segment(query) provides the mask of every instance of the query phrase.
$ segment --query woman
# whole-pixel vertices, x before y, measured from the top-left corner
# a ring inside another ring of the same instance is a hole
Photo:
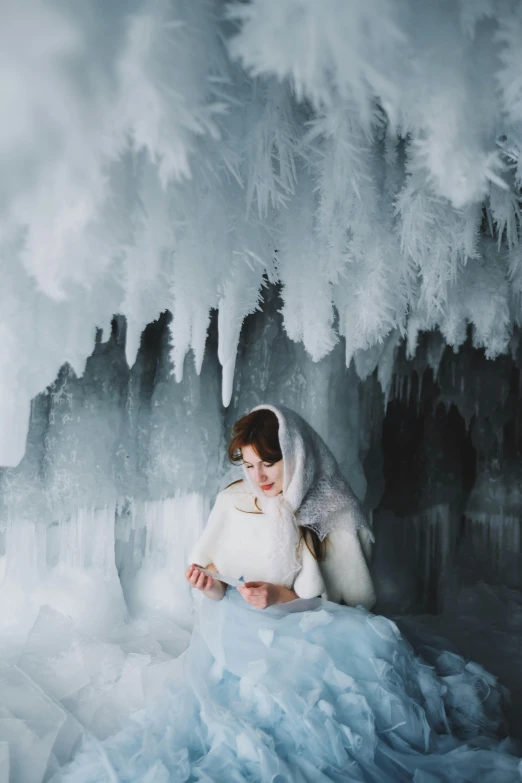
[[[522,780],[520,761],[495,736],[502,719],[495,679],[478,666],[450,653],[438,655],[433,667],[417,657],[391,621],[368,613],[375,598],[367,564],[372,535],[331,453],[316,433],[294,411],[262,405],[236,424],[229,454],[234,461],[242,459],[245,479],[220,492],[206,528],[192,553],[186,579],[203,594],[198,624],[185,657],[185,685],[170,688],[155,711],[138,713],[127,727],[102,745],[81,752],[61,780],[83,783],[110,781],[157,783],[177,781],[322,783],[352,781],[433,783],[437,781],[504,783]],[[244,579],[236,589],[201,571],[204,566],[232,581]]]
[[[228,451],[230,462],[243,465],[245,480],[236,482],[219,494],[203,535],[191,553],[191,561],[236,578],[243,577],[251,583],[239,591],[246,601],[259,608],[290,601],[298,597],[311,598],[325,592],[330,600],[371,608],[376,600],[368,565],[373,537],[356,499],[341,475],[336,460],[316,433],[297,413],[281,407],[260,406],[236,423]],[[189,582],[211,598],[222,599],[225,587],[193,566],[186,574]],[[253,584],[264,576],[272,580]]]

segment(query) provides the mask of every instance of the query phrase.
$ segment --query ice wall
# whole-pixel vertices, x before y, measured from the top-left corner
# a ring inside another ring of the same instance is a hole
[[[104,343],[99,333],[82,377],[64,364],[55,382],[33,401],[27,451],[18,468],[4,469],[0,475],[0,552],[5,576],[1,589],[11,610],[3,614],[4,631],[22,636],[32,627],[42,604],[69,615],[88,633],[96,633],[137,613],[164,610],[185,628],[191,624],[190,602],[182,575],[185,554],[204,524],[209,505],[218,490],[240,473],[225,460],[227,435],[235,419],[261,401],[284,403],[302,412],[330,444],[359,497],[375,505],[380,490],[370,470],[371,490],[362,463],[375,435],[368,424],[372,414],[371,394],[361,401],[360,381],[354,368],[346,369],[341,345],[315,364],[301,345],[289,340],[282,323],[278,290],[270,288],[263,311],[249,317],[241,336],[231,406],[222,408],[216,320],[212,322],[200,376],[189,356],[181,383],[171,374],[169,313],[145,328],[135,364],[129,369],[125,357],[126,321],[115,318],[111,338]],[[375,409],[383,416],[382,397],[378,391]]]
[[[469,549],[466,557],[481,561],[483,578],[504,579],[517,588],[521,501],[517,479],[521,462],[520,400],[520,349],[517,332],[512,339],[512,355],[491,361],[469,343],[457,353],[446,347],[439,332],[425,333],[414,357],[409,358],[406,344],[395,335],[382,346],[359,353],[347,369],[341,344],[318,362],[313,362],[301,344],[290,341],[284,329],[278,288],[267,289],[263,311],[248,317],[241,335],[230,407],[222,407],[216,319],[211,323],[206,354],[199,377],[189,356],[181,383],[171,374],[169,313],[145,329],[136,361],[130,370],[125,359],[125,321],[115,318],[111,338],[104,343],[99,335],[81,379],[66,365],[53,384],[33,401],[27,453],[18,468],[4,469],[0,477],[1,552],[6,581],[25,592],[38,591],[51,574],[72,568],[101,569],[108,584],[123,585],[118,612],[123,619],[126,605],[141,606],[140,590],[132,583],[140,569],[150,573],[164,568],[167,549],[186,550],[203,525],[208,506],[219,489],[239,474],[225,459],[227,434],[236,418],[261,402],[283,403],[301,412],[329,443],[359,498],[381,528],[375,568],[390,606],[438,609],[459,548]],[[165,503],[188,503],[187,509],[177,508],[170,528]],[[397,595],[392,598],[386,581],[388,572]],[[410,561],[401,561],[401,550]]]
[[[241,334],[230,407],[222,407],[216,318],[211,321],[207,349],[199,377],[189,356],[181,383],[171,374],[169,313],[145,328],[134,365],[130,370],[125,358],[125,320],[117,317],[107,342],[98,334],[83,377],[64,365],[52,386],[33,400],[27,452],[19,466],[0,472],[0,530],[1,584],[0,659],[24,695],[25,710],[12,717],[13,732],[5,736],[16,780],[40,780],[67,759],[86,729],[100,739],[116,729],[122,717],[155,697],[165,678],[178,676],[175,661],[186,645],[193,620],[192,598],[183,577],[186,554],[204,525],[215,492],[239,474],[225,460],[226,437],[234,420],[259,402],[284,403],[301,412],[326,439],[373,521],[377,539],[373,571],[379,594],[379,610],[392,613],[440,611],[476,596],[479,579],[513,589],[520,585],[522,507],[518,483],[521,459],[520,347],[514,335],[511,356],[491,361],[469,343],[457,353],[446,347],[438,331],[422,335],[416,355],[408,359],[406,344],[395,335],[380,347],[358,353],[348,369],[342,344],[317,363],[312,361],[301,344],[291,341],[284,330],[279,291],[269,287],[262,311],[247,317]],[[34,711],[49,709],[55,709],[44,744],[28,728]],[[22,764],[32,746],[40,748],[29,771]]]
[[[86,730],[99,739],[114,731],[122,717],[156,697],[166,677],[177,676],[173,661],[185,648],[193,621],[192,599],[183,576],[186,555],[204,524],[215,493],[238,474],[225,461],[226,436],[234,419],[262,400],[286,403],[301,411],[328,440],[361,497],[365,496],[367,483],[361,463],[359,390],[355,369],[346,370],[341,346],[316,365],[301,346],[290,341],[283,330],[278,293],[272,288],[263,311],[249,318],[242,333],[230,409],[222,408],[216,318],[212,321],[203,365],[198,377],[191,357],[187,358],[181,383],[172,375],[169,313],[145,328],[134,365],[130,370],[125,358],[126,321],[116,317],[109,341],[98,336],[81,378],[66,364],[53,384],[33,401],[27,449],[20,466],[0,471],[0,536],[2,620],[0,626],[0,660],[6,660],[6,679],[16,682],[23,707],[13,719],[13,732],[0,737],[9,743],[12,783],[42,780],[68,758]],[[30,720],[40,708],[36,693],[43,693],[56,712],[41,750]]]

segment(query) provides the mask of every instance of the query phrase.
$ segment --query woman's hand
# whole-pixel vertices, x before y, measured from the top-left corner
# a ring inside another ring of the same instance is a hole
[[[299,596],[293,591],[283,586],[265,582],[247,582],[243,587],[237,588],[244,600],[253,606],[260,609],[264,609],[270,606],[287,602],[295,599]]]
[[[195,564],[191,564],[185,572],[186,579],[193,587],[203,592],[208,597],[214,600],[220,600],[224,595],[226,589],[226,585],[220,581],[201,571],[202,566]],[[216,570],[212,563],[206,568],[210,570]]]

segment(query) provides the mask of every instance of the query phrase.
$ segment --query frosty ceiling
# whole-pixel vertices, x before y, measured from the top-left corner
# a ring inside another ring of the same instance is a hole
[[[285,329],[316,361],[329,353],[341,336],[346,342],[346,363],[358,351],[405,336],[414,352],[418,331],[439,328],[449,345],[461,345],[471,322],[475,342],[490,358],[508,350],[513,328],[521,319],[522,267],[520,208],[522,121],[522,6],[518,0],[364,0],[255,0],[236,4],[211,0],[136,0],[132,2],[4,0],[0,33],[1,156],[0,409],[0,465],[16,465],[24,453],[30,399],[52,381],[65,361],[80,375],[93,346],[94,327],[107,328],[115,312],[127,317],[127,361],[134,363],[143,327],[166,309],[171,310],[171,357],[176,378],[181,379],[185,355],[192,349],[197,369],[201,367],[211,308],[217,308],[224,403],[229,403],[239,333],[245,316],[259,307],[265,281],[281,283]]]

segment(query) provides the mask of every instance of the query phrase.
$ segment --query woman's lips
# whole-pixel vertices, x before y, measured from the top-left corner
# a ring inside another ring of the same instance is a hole
[[[268,490],[275,484],[273,483],[265,485],[260,485],[260,488],[264,491]]]

